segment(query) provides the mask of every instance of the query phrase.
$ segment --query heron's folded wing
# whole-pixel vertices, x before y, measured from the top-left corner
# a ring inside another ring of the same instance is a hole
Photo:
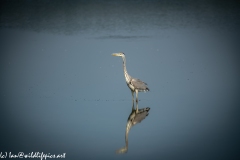
[[[147,83],[144,82],[139,79],[134,79],[136,78],[132,79],[131,83],[132,83],[135,88],[141,90],[149,90],[147,86]]]

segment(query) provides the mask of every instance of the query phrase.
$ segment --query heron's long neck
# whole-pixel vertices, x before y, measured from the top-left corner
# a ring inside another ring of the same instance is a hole
[[[129,82],[131,78],[128,74],[127,72],[126,65],[126,60],[125,55],[124,57],[122,57],[123,61],[123,65],[124,75],[127,83],[128,82]]]

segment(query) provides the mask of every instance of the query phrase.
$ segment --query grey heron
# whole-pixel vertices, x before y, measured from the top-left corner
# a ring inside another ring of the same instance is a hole
[[[113,53],[112,56],[118,56],[122,57],[123,61],[123,66],[124,74],[126,81],[127,85],[130,89],[132,94],[132,98],[134,102],[134,91],[136,94],[136,104],[138,101],[138,92],[142,92],[145,91],[143,92],[149,91],[149,89],[147,85],[148,84],[144,82],[139,79],[131,77],[128,73],[126,67],[126,61],[125,54],[121,52],[119,53]],[[137,111],[138,113],[138,110]]]

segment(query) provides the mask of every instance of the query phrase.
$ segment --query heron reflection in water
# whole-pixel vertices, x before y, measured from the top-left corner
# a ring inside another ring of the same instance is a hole
[[[134,78],[129,75],[126,68],[126,61],[125,54],[121,52],[119,53],[115,53],[111,54],[114,56],[118,56],[122,57],[123,61],[123,66],[124,74],[126,81],[127,85],[130,89],[132,94],[132,99],[134,102],[134,91],[136,94],[136,103],[138,103],[138,92],[142,92],[145,91],[143,92],[149,91],[149,89],[147,85],[148,84],[144,82],[139,79]],[[136,112],[138,112],[138,106],[136,109]]]
[[[145,108],[139,109],[137,113],[135,109],[134,108],[134,104],[133,102],[132,110],[128,118],[127,125],[126,124],[125,139],[125,147],[121,148],[115,152],[118,154],[122,154],[127,152],[128,150],[128,135],[131,128],[135,125],[139,123],[143,120],[144,120],[146,116],[148,116],[149,113],[148,113],[150,109],[149,107]]]

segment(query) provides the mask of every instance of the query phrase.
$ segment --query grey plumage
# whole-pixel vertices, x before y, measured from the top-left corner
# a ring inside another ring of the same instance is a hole
[[[131,81],[132,85],[136,88],[134,89],[138,89],[140,91],[149,91],[149,88],[147,87],[147,83],[144,82],[138,79],[134,79],[134,77]]]
[[[135,78],[132,78],[128,73],[126,67],[126,61],[125,54],[121,52],[119,53],[115,53],[111,54],[114,56],[118,56],[122,57],[123,61],[123,66],[124,74],[126,81],[127,85],[130,89],[132,93],[132,98],[134,102],[134,91],[136,94],[136,102],[138,102],[138,92],[142,92],[145,91],[143,92],[149,91],[149,89],[147,85],[148,84],[144,82],[139,79]],[[138,108],[137,111],[138,113]]]

